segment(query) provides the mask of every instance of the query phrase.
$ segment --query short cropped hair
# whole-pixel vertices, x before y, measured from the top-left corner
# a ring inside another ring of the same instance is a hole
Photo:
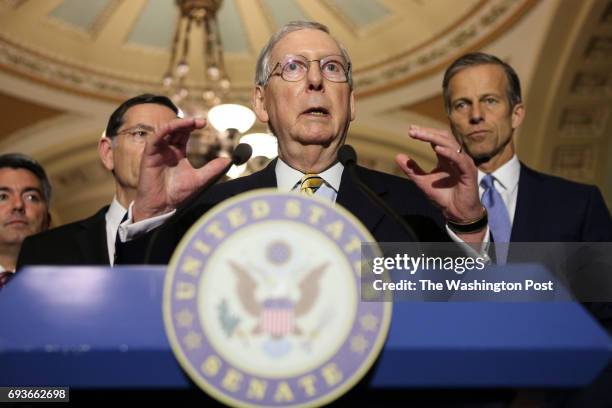
[[[108,122],[105,133],[106,137],[111,138],[117,135],[117,133],[124,122],[124,116],[128,109],[134,106],[142,104],[156,104],[168,107],[170,109],[178,115],[179,110],[173,102],[167,97],[162,95],[146,94],[142,94],[131,98],[123,102],[111,115]]]
[[[451,110],[451,104],[449,92],[449,84],[451,79],[459,72],[467,68],[475,66],[490,64],[496,65],[501,67],[506,75],[508,85],[507,92],[508,101],[511,109],[518,104],[522,102],[520,80],[515,70],[509,65],[495,56],[480,52],[466,54],[460,57],[451,64],[445,72],[443,82],[443,92],[445,107],[448,114]]]
[[[49,205],[51,200],[52,192],[52,188],[44,168],[36,161],[27,155],[19,153],[10,153],[6,154],[0,155],[0,168],[24,169],[29,171],[35,175],[39,180],[42,187],[43,200]]]
[[[265,86],[269,77],[271,68],[270,66],[270,60],[273,48],[277,43],[289,33],[305,29],[319,30],[331,35],[328,27],[318,22],[304,21],[291,21],[283,26],[270,38],[268,42],[261,51],[258,58],[256,67],[255,84],[261,86]],[[347,79],[350,89],[353,89],[353,84],[351,62],[348,52],[344,46],[338,41],[332,37],[340,49],[342,57],[346,60],[348,67]]]

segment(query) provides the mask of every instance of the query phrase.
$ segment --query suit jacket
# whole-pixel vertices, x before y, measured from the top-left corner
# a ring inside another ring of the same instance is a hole
[[[109,261],[106,234],[106,223],[105,216],[109,207],[107,205],[89,218],[61,226],[26,238],[23,243],[17,263],[17,269],[29,265],[110,265]]]
[[[517,202],[510,242],[583,242],[612,241],[612,219],[601,194],[597,187],[570,181],[534,171],[521,163]]]
[[[521,163],[517,202],[510,242],[612,242],[612,219],[601,194],[597,187],[570,181],[535,171]],[[552,392],[548,398],[557,406],[609,406],[612,402],[612,395],[609,385],[612,381],[612,363],[604,371],[591,386],[578,391],[565,394]],[[612,302],[588,302],[583,304],[608,332],[612,335]],[[584,268],[579,270],[582,279],[587,270]],[[599,268],[595,263],[598,277]],[[596,278],[593,283],[597,284]]]
[[[244,192],[260,188],[276,188],[275,160],[264,169],[251,175],[216,185],[190,204],[178,209],[175,215],[154,231],[127,243],[122,244],[118,263],[129,264],[149,263],[154,264],[167,264],[184,233],[208,210],[225,199]],[[441,213],[411,181],[398,177],[357,166],[357,171],[362,181],[374,190],[376,194],[399,213],[415,231],[420,241],[449,241],[448,235],[443,230],[444,221]],[[409,234],[381,209],[363,194],[352,180],[348,171],[344,171],[342,177],[336,202],[343,206],[359,219],[379,242],[398,242],[411,241]]]

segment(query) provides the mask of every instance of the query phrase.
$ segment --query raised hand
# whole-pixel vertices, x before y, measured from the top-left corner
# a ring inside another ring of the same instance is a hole
[[[408,134],[414,139],[430,143],[437,157],[437,165],[430,172],[426,172],[412,159],[404,154],[397,154],[396,162],[404,172],[442,211],[446,218],[456,222],[466,222],[475,220],[483,215],[483,207],[479,200],[477,180],[477,168],[471,158],[463,152],[462,148],[453,136],[447,131],[438,129],[410,126]]]
[[[187,142],[192,131],[203,128],[206,123],[204,119],[196,118],[176,119],[162,126],[147,140],[141,162],[139,180],[137,193],[133,208],[133,220],[137,221],[166,213],[174,209],[182,202],[215,178],[230,162],[230,158],[218,158],[197,169],[192,166],[187,159]]]

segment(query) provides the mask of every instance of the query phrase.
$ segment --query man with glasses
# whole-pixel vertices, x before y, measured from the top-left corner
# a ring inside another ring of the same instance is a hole
[[[103,208],[89,218],[56,228],[32,237],[25,242],[17,266],[36,265],[113,265],[115,256],[115,243],[118,227],[126,215],[129,204],[135,199],[140,169],[140,163],[147,138],[165,124],[177,118],[178,110],[168,97],[149,94],[144,94],[132,98],[124,102],[111,114],[104,134],[99,141],[98,150],[103,166],[113,174],[115,189],[115,195],[110,205]]]
[[[260,172],[213,187],[186,210],[172,217],[175,208],[213,179],[228,163],[227,159],[219,158],[196,170],[187,161],[184,146],[191,130],[205,126],[203,119],[183,119],[173,121],[150,138],[145,147],[138,190],[129,219],[122,227],[127,257],[119,261],[129,263],[145,262],[144,253],[150,253],[149,263],[167,263],[182,235],[203,213],[222,200],[248,190],[266,187],[276,187],[281,191],[301,190],[340,203],[360,219],[379,241],[412,241],[406,231],[363,195],[337,158],[338,151],[345,141],[349,125],[355,116],[355,108],[350,58],[347,52],[329,33],[326,26],[312,22],[292,22],[281,28],[263,49],[257,63],[253,104],[257,118],[268,125],[278,140],[279,158]],[[479,201],[476,180],[476,167],[451,136],[444,138],[420,128],[410,128],[409,137],[432,144],[439,159],[438,166],[427,174],[413,160],[400,153],[395,160],[412,181],[358,167],[359,177],[409,222],[421,241],[449,239],[443,230],[457,225],[459,233],[449,232],[452,237],[470,242],[481,242],[486,233],[486,212]],[[153,248],[149,248],[153,233],[142,233],[153,229],[160,232]]]

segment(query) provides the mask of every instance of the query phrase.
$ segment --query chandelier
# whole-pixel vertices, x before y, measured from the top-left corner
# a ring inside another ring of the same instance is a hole
[[[175,0],[179,9],[179,13],[168,67],[162,81],[166,90],[176,104],[191,106],[190,102],[198,104],[208,109],[221,103],[223,98],[228,94],[231,84],[225,68],[222,44],[216,17],[223,0]],[[192,69],[190,61],[191,36],[193,28],[203,31],[202,52],[204,67],[205,88],[198,90],[187,86],[188,75]]]
[[[217,18],[217,14],[222,4],[222,0],[175,0],[179,11],[168,67],[162,81],[166,93],[187,116],[207,117],[208,121],[207,127],[192,134],[188,144],[188,157],[192,164],[198,167],[219,156],[229,157],[238,143],[239,135],[249,130],[255,122],[255,114],[248,108],[241,105],[224,103],[229,97],[231,83],[225,67],[223,48]],[[202,60],[203,72],[194,72],[194,59]],[[231,175],[236,176],[241,173],[240,169],[232,169]],[[205,85],[197,87],[198,80]],[[194,48],[197,44],[201,49]]]

